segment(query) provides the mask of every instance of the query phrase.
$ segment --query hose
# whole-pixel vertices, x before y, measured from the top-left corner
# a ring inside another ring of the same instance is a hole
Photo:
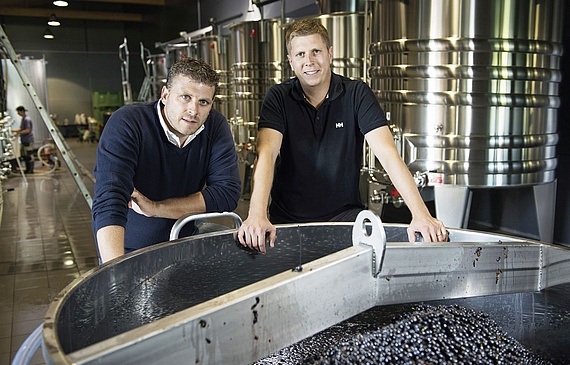
[[[43,324],[40,324],[26,339],[16,353],[12,361],[11,365],[30,365],[32,358],[42,344],[42,334]]]

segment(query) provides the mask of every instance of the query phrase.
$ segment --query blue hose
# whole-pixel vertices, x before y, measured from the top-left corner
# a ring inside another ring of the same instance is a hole
[[[11,365],[30,365],[32,358],[42,344],[42,334],[43,324],[40,324],[26,339],[16,353],[12,361]]]

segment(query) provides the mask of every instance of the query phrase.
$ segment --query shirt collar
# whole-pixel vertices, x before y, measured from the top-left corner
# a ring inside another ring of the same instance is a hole
[[[331,83],[327,95],[325,99],[331,101],[337,98],[343,91],[343,85],[341,76],[331,71]],[[295,99],[300,100],[305,100],[305,96],[301,85],[298,79],[299,78],[295,78],[294,83],[292,90],[292,95]]]
[[[163,117],[162,110],[164,105],[160,99],[157,104],[157,111],[159,118],[160,123],[162,127],[169,142],[173,144],[178,147],[183,148],[189,144],[193,140],[194,140],[199,133],[204,130],[205,127],[204,124],[193,134],[187,138],[182,146],[179,143],[179,139],[174,133],[170,131]]]

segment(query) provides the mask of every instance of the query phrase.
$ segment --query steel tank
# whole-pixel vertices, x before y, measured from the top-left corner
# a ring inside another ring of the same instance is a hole
[[[251,134],[251,140],[255,141],[255,132],[261,105],[267,91],[270,87],[282,81],[282,72],[285,55],[281,31],[281,22],[277,19],[265,19],[257,21],[245,21],[230,26],[231,47],[233,51],[232,70],[232,82],[236,116],[243,118],[244,123],[252,123]]]
[[[167,58],[167,70],[175,63],[181,59],[186,58],[197,58],[197,52],[198,54],[196,43],[189,42],[185,42],[172,44],[168,44],[163,47],[166,52]]]
[[[166,54],[153,54],[146,57],[147,62],[151,70],[152,75],[158,80],[165,81],[168,73],[168,59]]]
[[[213,69],[219,74],[220,78],[216,93],[216,98],[214,107],[224,115],[229,120],[234,113],[234,109],[232,95],[232,84],[230,57],[231,53],[229,40],[227,36],[215,35],[207,35],[194,40],[197,46],[197,56],[212,66]]]
[[[447,186],[470,188],[522,187],[555,182],[558,109],[560,102],[558,92],[561,76],[560,69],[563,10],[563,1],[451,0],[428,0],[408,1],[386,0],[374,2],[371,29],[369,83],[381,104],[400,133],[401,154],[412,172],[427,172],[429,185],[436,187],[436,205],[438,188]],[[463,190],[460,205],[464,207],[467,199]],[[452,226],[463,226],[459,221]]]
[[[561,77],[559,69],[562,52],[562,1],[484,1],[448,0],[403,2],[389,0],[375,3],[372,25],[370,84],[393,122],[401,128],[403,140],[402,155],[413,171],[438,171],[442,183],[474,186],[494,187],[552,182],[557,162],[555,148],[558,141],[557,126],[558,90]]]
[[[258,120],[262,102],[268,89],[283,80],[283,71],[286,58],[282,37],[281,21],[277,19],[263,19],[258,21],[243,21],[230,26],[230,42],[233,56],[232,61],[232,83],[233,105],[234,109],[230,122],[238,154],[240,175],[242,182],[242,195],[245,199],[249,199],[251,188],[252,167],[254,163]]]
[[[335,13],[320,15],[315,19],[319,20],[328,31],[333,49],[333,58],[331,66],[332,71],[341,75],[354,79],[359,79],[363,80],[364,74],[364,59],[366,52],[364,39],[365,33],[365,28],[364,13],[350,12],[335,12]]]

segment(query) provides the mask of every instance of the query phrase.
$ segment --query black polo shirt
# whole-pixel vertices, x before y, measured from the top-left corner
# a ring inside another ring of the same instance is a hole
[[[273,128],[284,135],[279,157],[276,164],[275,177],[271,193],[270,216],[272,223],[287,223],[328,221],[345,210],[364,207],[360,199],[359,186],[359,179],[362,160],[362,150],[365,134],[387,124],[385,115],[371,89],[364,82],[350,79],[333,73],[328,95],[319,109],[315,109],[305,98],[301,85],[297,78],[290,79],[269,89],[262,104],[258,128]]]

